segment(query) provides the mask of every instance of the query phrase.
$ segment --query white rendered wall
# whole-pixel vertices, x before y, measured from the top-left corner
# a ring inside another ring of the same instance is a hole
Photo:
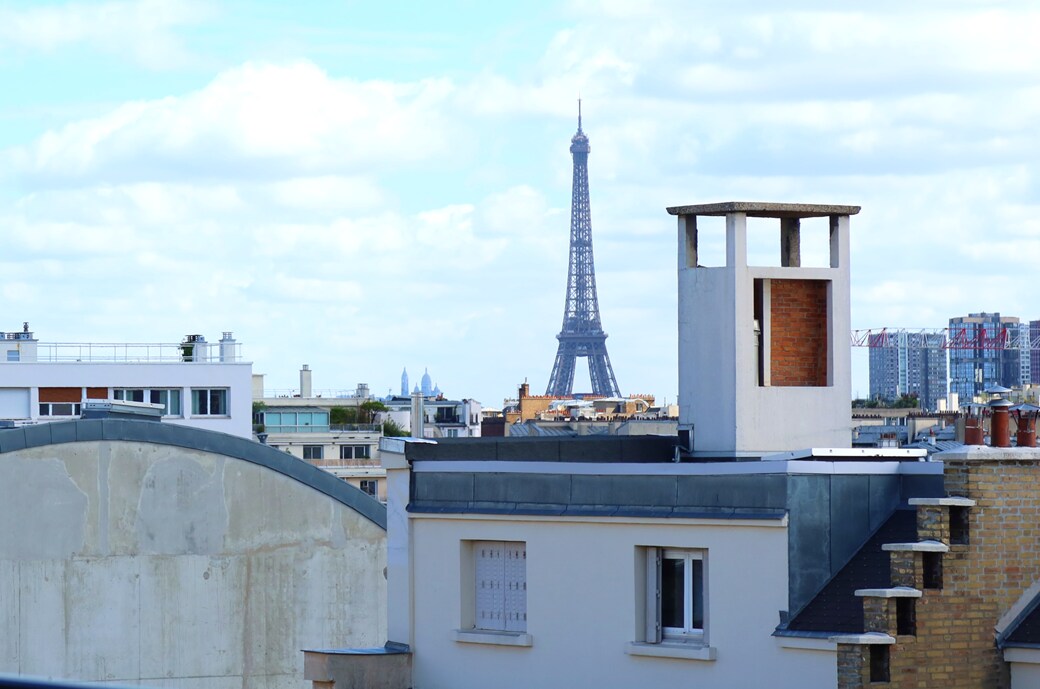
[[[533,687],[594,687],[598,689],[679,686],[745,689],[752,687],[798,688],[835,686],[836,658],[835,652],[783,648],[772,633],[779,621],[778,611],[787,608],[787,530],[761,521],[754,526],[735,522],[716,525],[671,520],[589,520],[550,518],[446,517],[414,515],[411,521],[411,591],[413,671],[414,689],[529,689]],[[642,634],[639,546],[664,546],[706,549],[708,643],[718,652],[715,661],[633,656],[625,648]],[[524,541],[527,546],[527,631],[534,639],[528,648],[458,642],[452,638],[461,621],[463,564],[461,540]],[[395,627],[408,619],[405,611],[391,612],[391,640],[409,641],[392,635]]]
[[[164,417],[164,422],[223,432],[248,438],[252,435],[251,363],[161,363],[31,362],[9,363],[0,362],[0,388],[31,388],[30,412],[32,420],[38,420],[39,406],[38,389],[42,387],[89,387],[114,388],[181,388],[182,417]],[[191,388],[228,388],[229,416],[191,416]]]
[[[851,376],[848,217],[840,217],[831,239],[832,268],[795,268],[748,267],[746,221],[744,213],[734,213],[726,218],[727,265],[720,267],[688,267],[687,226],[694,218],[678,217],[678,264],[679,388],[680,428],[693,428],[695,451],[761,453],[815,447],[849,447],[851,442]],[[756,346],[754,331],[754,282],[755,278],[828,280],[828,385],[819,387],[758,386]]]
[[[19,526],[0,530],[0,672],[178,689],[300,688],[303,684],[303,649],[382,645],[385,639],[385,532],[354,510],[286,476],[255,464],[215,454],[155,444],[105,441],[62,444],[0,454],[0,524]]]

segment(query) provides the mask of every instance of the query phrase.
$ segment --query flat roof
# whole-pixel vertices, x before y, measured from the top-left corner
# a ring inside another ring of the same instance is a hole
[[[742,212],[751,217],[776,218],[800,218],[854,215],[860,211],[861,206],[811,204],[731,201],[716,203],[668,207],[667,212],[672,215],[687,215],[720,216],[736,212]]]

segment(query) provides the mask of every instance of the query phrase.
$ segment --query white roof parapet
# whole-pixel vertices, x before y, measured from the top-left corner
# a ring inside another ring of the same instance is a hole
[[[924,540],[919,542],[909,543],[888,543],[882,545],[882,551],[899,551],[922,552],[932,552],[945,553],[949,551],[949,546],[939,541],[933,540]]]
[[[976,505],[975,501],[969,498],[956,496],[950,496],[939,498],[910,498],[908,501],[909,505],[914,506],[920,505],[925,506],[943,506],[972,507]]]
[[[895,638],[885,633],[877,632],[869,632],[862,634],[848,634],[829,637],[830,641],[840,644],[869,645],[891,645],[895,643]]]
[[[911,587],[899,586],[898,587],[882,588],[860,589],[856,590],[853,594],[859,597],[892,598],[918,598],[922,597],[922,591]]]
[[[761,457],[762,461],[770,461],[815,458],[837,458],[867,460],[874,458],[896,459],[900,458],[918,460],[925,459],[928,453],[926,449],[888,448],[805,448],[805,449],[768,454]]]

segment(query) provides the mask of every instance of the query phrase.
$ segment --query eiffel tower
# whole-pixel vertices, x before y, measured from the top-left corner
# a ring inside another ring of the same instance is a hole
[[[582,130],[580,98],[578,104],[578,130],[571,140],[570,150],[573,160],[572,202],[568,280],[562,330],[557,336],[559,346],[546,394],[558,397],[570,397],[573,391],[576,357],[587,357],[593,394],[610,397],[620,397],[619,391],[605,345],[606,335],[601,326],[594,268],[587,165],[590,148],[588,138]]]

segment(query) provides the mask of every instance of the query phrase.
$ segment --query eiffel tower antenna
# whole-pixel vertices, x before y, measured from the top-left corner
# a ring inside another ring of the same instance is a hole
[[[581,128],[581,98],[578,102],[578,130],[571,140],[570,150],[573,162],[572,201],[568,279],[562,330],[557,336],[559,346],[546,394],[558,397],[572,396],[576,361],[578,357],[587,357],[593,394],[618,398],[620,394],[605,345],[607,335],[602,329],[599,310],[594,267],[587,164],[590,148],[588,138]]]

